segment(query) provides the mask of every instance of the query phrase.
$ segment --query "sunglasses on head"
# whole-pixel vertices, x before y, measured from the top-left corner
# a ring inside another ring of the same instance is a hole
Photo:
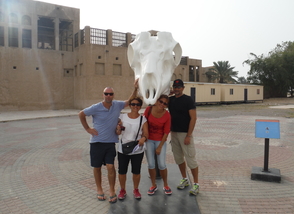
[[[159,100],[160,103],[164,105],[168,105],[168,103],[164,102],[161,100]]]
[[[107,95],[113,96],[114,93],[104,93],[105,96],[109,96]]]
[[[134,106],[141,106],[141,104],[139,103],[132,103],[129,105]]]

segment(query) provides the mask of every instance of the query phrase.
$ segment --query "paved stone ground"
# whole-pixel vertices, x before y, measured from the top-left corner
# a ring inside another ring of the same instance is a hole
[[[293,129],[294,119],[294,109],[287,109],[269,108],[269,106],[288,105],[294,103],[292,98],[267,101],[260,103],[246,104],[199,106],[197,125],[194,132],[199,168],[200,193],[197,197],[197,201],[202,214],[223,213],[294,213],[294,133]],[[89,136],[82,128],[76,116],[70,116],[6,122],[0,123],[0,213],[107,213],[111,205],[107,202],[98,202],[95,196],[95,186],[91,168],[89,164],[89,147],[87,141]],[[255,119],[280,119],[281,139],[270,139],[269,167],[280,169],[282,178],[281,183],[250,180],[252,166],[263,167],[264,151],[264,139],[255,138]],[[174,163],[169,145],[166,159],[169,164]],[[31,112],[24,113],[33,119],[36,114]],[[106,173],[104,169],[104,184],[107,188]],[[1,111],[0,119],[5,117],[5,113]],[[17,111],[12,117],[17,119]],[[106,187],[105,194],[109,194]],[[47,114],[43,112],[43,118]],[[142,202],[145,196],[142,190],[143,195]]]

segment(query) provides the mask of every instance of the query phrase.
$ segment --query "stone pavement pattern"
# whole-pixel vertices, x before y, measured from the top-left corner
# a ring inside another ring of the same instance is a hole
[[[294,136],[293,127],[294,121],[293,117],[284,117],[280,115],[271,114],[259,116],[252,112],[241,111],[242,115],[230,114],[224,114],[224,108],[231,112],[228,105],[221,110],[215,107],[199,107],[197,124],[194,133],[197,152],[197,159],[200,167],[199,171],[200,193],[196,198],[202,214],[227,213],[294,213],[294,149],[293,142]],[[89,146],[87,142],[89,136],[83,129],[78,120],[77,116],[5,122],[0,123],[0,213],[107,213],[111,205],[107,202],[98,202],[95,196],[95,185],[89,161]],[[276,183],[250,180],[252,166],[263,166],[264,150],[264,139],[255,138],[255,119],[279,119],[281,126],[281,139],[270,139],[269,167],[281,169],[282,183]],[[168,146],[167,163],[174,164],[170,146]],[[107,186],[106,172],[104,169],[103,174],[104,186]],[[148,197],[143,190],[143,197],[140,202],[144,202],[144,197]],[[105,194],[109,194],[106,187]]]

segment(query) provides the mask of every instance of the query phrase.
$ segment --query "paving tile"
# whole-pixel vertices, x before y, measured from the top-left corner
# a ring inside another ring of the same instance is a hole
[[[197,202],[202,214],[215,213],[235,214],[250,213],[294,213],[294,147],[293,143],[294,135],[293,130],[294,118],[276,117],[272,115],[265,116],[247,115],[219,115],[219,111],[209,113],[198,111],[198,120],[194,132],[199,168],[200,193],[197,197]],[[107,201],[99,202],[96,197],[96,188],[89,162],[89,155],[88,134],[84,132],[77,118],[77,110],[66,117],[59,117],[25,120],[19,120],[15,119],[5,123],[0,123],[0,134],[1,138],[0,145],[0,213],[105,213],[109,212],[110,205]],[[276,183],[252,180],[250,179],[251,167],[256,166],[262,167],[264,159],[264,139],[254,138],[255,119],[272,118],[280,120],[281,128],[281,139],[270,139],[269,166],[281,170],[282,179],[281,183]],[[103,184],[107,197],[109,194],[107,176],[107,171],[103,168]],[[174,164],[170,145],[167,147],[167,164]],[[118,189],[119,184],[117,179],[116,188]],[[32,115],[27,115],[27,118],[32,118]],[[146,164],[145,157],[142,164]],[[15,130],[19,131],[15,135]]]

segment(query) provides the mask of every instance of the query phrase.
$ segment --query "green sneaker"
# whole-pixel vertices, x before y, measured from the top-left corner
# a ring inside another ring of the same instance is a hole
[[[177,186],[177,188],[182,190],[183,189],[188,186],[189,186],[189,182],[188,179],[183,179],[179,182],[181,183]]]
[[[191,194],[196,196],[199,192],[199,185],[198,184],[194,184],[192,188],[189,192]]]

